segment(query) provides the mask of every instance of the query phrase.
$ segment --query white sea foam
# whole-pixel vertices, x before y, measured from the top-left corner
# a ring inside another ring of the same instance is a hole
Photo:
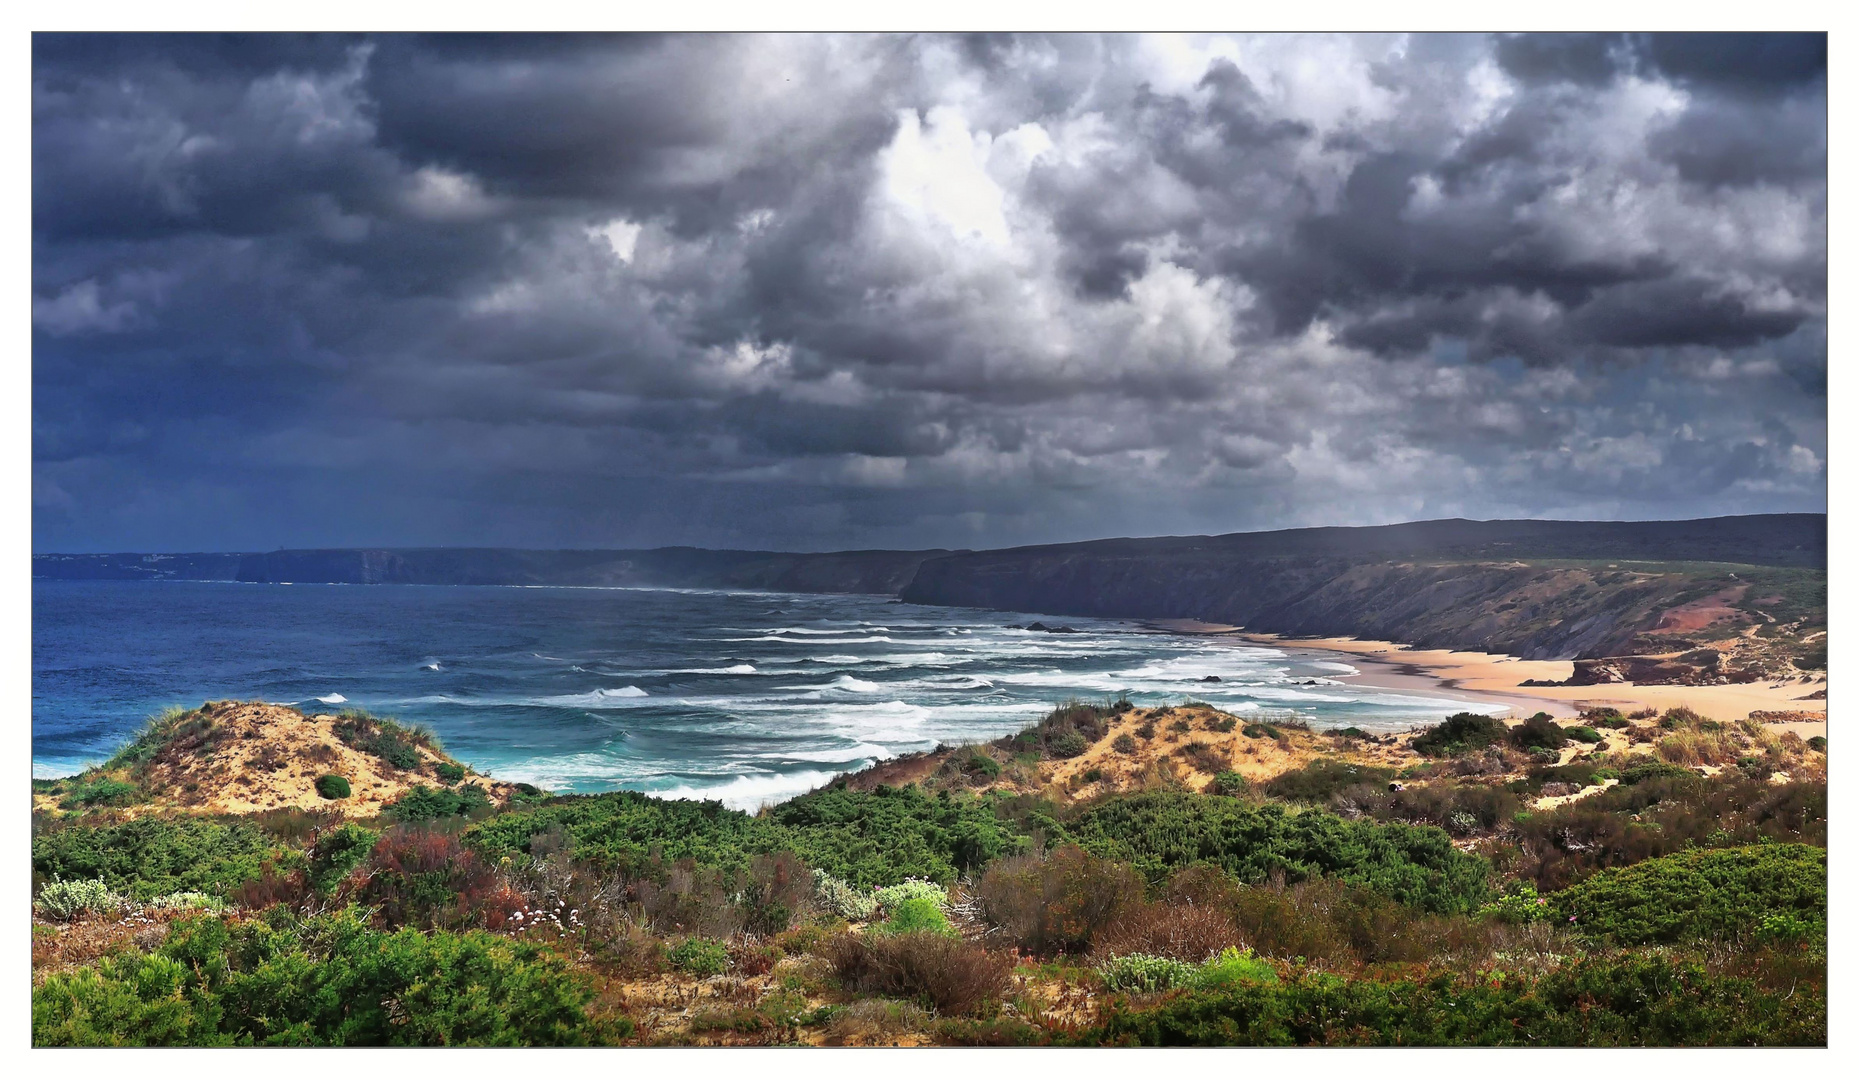
[[[590,708],[612,707],[617,702],[648,697],[647,692],[635,686],[628,685],[620,688],[604,688],[581,694],[564,695],[514,700],[509,704],[533,704],[559,707]]]
[[[771,760],[787,760],[823,763],[846,763],[866,759],[874,760],[893,756],[891,750],[884,746],[868,742],[859,742],[855,746],[811,751],[778,751],[759,754],[759,758]]]
[[[323,703],[332,705],[345,703],[349,700],[343,695],[339,693],[332,693],[328,695],[316,697],[315,700]]]
[[[761,772],[739,775],[726,779],[682,784],[647,792],[657,798],[717,800],[732,809],[750,812],[781,802],[820,786],[835,776],[835,772],[809,770],[791,773]]]

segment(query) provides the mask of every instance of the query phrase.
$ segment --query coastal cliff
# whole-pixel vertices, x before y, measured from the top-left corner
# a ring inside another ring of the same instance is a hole
[[[1195,619],[1285,635],[1383,638],[1421,646],[1503,652],[1531,659],[1573,659],[1680,650],[1759,628],[1771,644],[1788,637],[1798,645],[1825,628],[1825,516],[1772,515],[1682,522],[1428,522],[1362,529],[1313,529],[1225,536],[1116,540],[959,554],[926,560],[902,595],[908,602],[1097,617]],[[1709,616],[1675,622],[1666,616],[1686,607]],[[1700,603],[1727,594],[1730,598],[1708,609]]]

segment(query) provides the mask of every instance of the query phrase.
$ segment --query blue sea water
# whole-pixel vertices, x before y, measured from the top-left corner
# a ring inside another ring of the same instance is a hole
[[[881,597],[636,589],[299,585],[35,580],[33,587],[33,775],[63,776],[106,757],[156,709],[211,699],[260,699],[318,710],[358,707],[433,727],[451,753],[489,775],[563,791],[640,790],[669,797],[706,797],[748,809],[804,792],[840,773],[896,754],[1013,733],[1067,698],[1099,700],[1123,691],[1141,705],[1203,699],[1235,713],[1296,713],[1318,726],[1404,727],[1466,706],[1447,692],[1415,694],[1336,682],[1354,671],[1341,656],[1150,631],[1134,623],[907,605]],[[1081,631],[1061,635],[1009,627],[1037,620]]]

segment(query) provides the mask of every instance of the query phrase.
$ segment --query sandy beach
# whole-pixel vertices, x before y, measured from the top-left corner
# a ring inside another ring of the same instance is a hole
[[[1798,700],[1826,687],[1826,680],[1778,685],[1759,683],[1703,686],[1616,684],[1589,686],[1522,686],[1528,680],[1561,681],[1574,671],[1571,661],[1526,660],[1506,655],[1446,650],[1418,650],[1398,643],[1348,638],[1288,639],[1274,635],[1227,631],[1235,638],[1257,643],[1327,651],[1345,655],[1362,673],[1340,680],[1370,686],[1409,689],[1442,688],[1463,696],[1508,704],[1525,712],[1545,711],[1557,716],[1574,716],[1583,708],[1612,706],[1624,712],[1685,706],[1716,720],[1741,720],[1756,712],[1790,712],[1818,714],[1822,719],[1778,725],[1806,737],[1825,734],[1825,700]]]
[[[1524,716],[1541,710],[1557,717],[1574,717],[1582,708],[1611,706],[1624,712],[1685,706],[1713,720],[1741,720],[1758,711],[1815,714],[1819,717],[1769,725],[1807,737],[1826,734],[1826,701],[1801,699],[1826,688],[1826,681],[1692,686],[1621,683],[1590,686],[1522,686],[1527,680],[1562,681],[1573,673],[1572,661],[1527,660],[1507,655],[1465,651],[1416,649],[1394,642],[1341,637],[1297,638],[1246,632],[1242,627],[1191,620],[1154,620],[1145,625],[1172,633],[1225,637],[1254,643],[1330,652],[1357,668],[1360,674],[1339,677],[1339,681],[1381,688],[1419,692],[1445,690],[1454,696]]]

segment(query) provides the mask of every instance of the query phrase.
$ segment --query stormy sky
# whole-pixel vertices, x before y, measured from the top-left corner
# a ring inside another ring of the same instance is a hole
[[[1446,517],[1665,518],[1826,508],[1826,42],[1824,36],[1006,37],[33,37],[33,521],[35,550],[228,550],[371,545],[954,547]]]

